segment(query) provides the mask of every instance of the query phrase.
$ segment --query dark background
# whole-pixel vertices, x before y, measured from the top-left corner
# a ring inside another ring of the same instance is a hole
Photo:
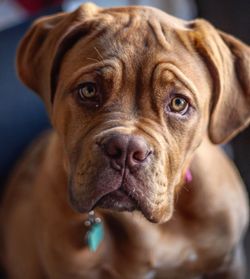
[[[56,12],[60,10],[60,6],[55,6],[44,10],[29,19],[25,22],[16,26],[0,32],[0,192],[0,197],[3,190],[5,182],[9,172],[28,144],[43,130],[49,127],[49,123],[42,103],[36,95],[32,93],[20,83],[15,73],[15,53],[18,42],[23,35],[33,19],[42,14],[47,14]],[[247,43],[250,43],[250,0],[196,0],[198,16],[206,18],[219,28],[231,34],[233,34]],[[245,182],[248,189],[250,189],[250,127],[230,142],[233,149],[234,159]],[[250,255],[250,236],[248,235],[245,246],[248,254]],[[250,265],[250,257],[248,259],[248,265]]]

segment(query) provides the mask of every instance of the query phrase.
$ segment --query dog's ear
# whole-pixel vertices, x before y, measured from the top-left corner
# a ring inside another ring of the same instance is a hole
[[[69,44],[63,40],[67,36],[74,31],[75,27],[83,23],[97,11],[98,7],[93,4],[88,3],[81,6],[75,11],[71,13],[60,13],[55,15],[42,17],[34,22],[21,41],[17,51],[16,65],[18,74],[23,83],[38,94],[44,101],[49,112],[51,108],[51,73],[55,58],[56,60],[58,49],[62,43],[66,43],[69,49]]]
[[[211,97],[211,108],[210,120],[208,130],[210,139],[216,144],[226,142],[246,127],[250,121],[250,48],[246,45],[235,38],[229,35],[215,29],[211,24],[204,20],[197,20],[192,23],[193,31],[191,36],[196,49],[203,58],[211,74],[213,82],[213,91]]]

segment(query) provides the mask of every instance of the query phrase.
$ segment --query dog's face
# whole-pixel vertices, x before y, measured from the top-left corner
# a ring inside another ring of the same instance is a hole
[[[182,184],[193,153],[207,133],[214,142],[221,142],[227,139],[249,122],[249,91],[245,85],[249,79],[249,71],[241,58],[237,68],[240,73],[236,75],[231,55],[236,57],[237,51],[249,61],[249,49],[231,37],[230,42],[236,50],[232,53],[212,26],[202,21],[189,23],[174,18],[155,9],[142,7],[136,7],[103,10],[87,3],[72,14],[62,14],[42,19],[33,26],[22,42],[18,54],[18,68],[21,77],[27,85],[41,94],[47,106],[53,125],[59,134],[65,149],[66,168],[69,176],[69,191],[72,204],[79,212],[87,212],[96,206],[117,210],[140,210],[148,220],[155,222],[164,222],[171,217],[176,189]],[[233,90],[232,81],[239,92],[238,96]],[[236,108],[232,112],[233,102],[237,101]],[[28,63],[33,55],[33,61]]]

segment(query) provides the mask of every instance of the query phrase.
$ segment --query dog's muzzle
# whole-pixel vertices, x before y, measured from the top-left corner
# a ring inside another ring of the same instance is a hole
[[[103,208],[108,208],[123,211],[123,210],[132,211],[138,208],[138,203],[132,192],[136,190],[127,188],[129,187],[124,187],[124,181],[126,176],[132,175],[136,177],[136,172],[148,163],[148,160],[152,153],[152,151],[146,142],[142,137],[118,134],[109,136],[109,137],[102,141],[99,145],[103,153],[107,158],[109,162],[111,168],[117,172],[122,178],[120,187],[116,190],[109,193],[104,196],[98,201],[96,205]]]

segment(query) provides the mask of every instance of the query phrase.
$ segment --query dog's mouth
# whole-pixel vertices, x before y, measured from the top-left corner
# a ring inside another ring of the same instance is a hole
[[[171,214],[171,203],[169,200],[168,195],[164,195],[158,192],[158,199],[156,200],[154,195],[156,190],[152,187],[150,179],[147,179],[146,175],[139,174],[135,175],[130,174],[123,177],[115,172],[110,174],[110,169],[106,169],[109,170],[103,174],[95,176],[91,182],[86,183],[86,187],[80,183],[81,187],[73,181],[69,184],[69,192],[71,204],[75,210],[81,213],[86,213],[94,209],[101,208],[119,212],[126,211],[128,212],[137,211],[141,212],[145,218],[152,222],[158,223],[167,220]],[[76,191],[80,189],[85,191],[84,192]],[[87,188],[87,184],[92,186]],[[76,185],[79,187],[74,187]]]
[[[100,199],[95,205],[95,207],[98,207],[106,209],[110,209],[120,211],[128,211],[130,212],[135,210],[138,209],[138,205],[135,199],[133,199],[121,186],[119,189],[107,194]]]

